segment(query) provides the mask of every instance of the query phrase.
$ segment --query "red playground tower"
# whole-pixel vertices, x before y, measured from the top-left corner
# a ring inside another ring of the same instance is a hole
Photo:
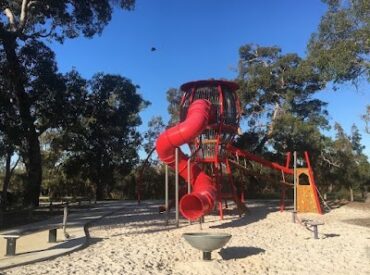
[[[241,215],[246,209],[242,187],[236,188],[233,182],[230,164],[235,163],[234,156],[237,160],[241,158],[260,163],[265,166],[279,171],[283,174],[293,174],[293,170],[289,168],[289,159],[285,166],[265,160],[245,151],[240,150],[230,145],[238,131],[241,112],[239,99],[236,94],[238,87],[237,83],[221,80],[206,80],[190,82],[182,85],[181,90],[183,94],[180,106],[180,122],[162,133],[157,139],[156,148],[159,159],[174,169],[176,164],[175,155],[175,150],[185,144],[189,145],[191,153],[191,159],[179,150],[178,159],[178,174],[193,186],[190,194],[186,194],[186,188],[180,189],[180,213],[189,220],[195,220],[210,212],[215,206],[217,201],[221,219],[223,219],[222,200],[232,199],[236,204]],[[312,205],[317,208],[317,212],[321,212],[314,183],[312,170],[309,165],[310,188],[314,201]],[[285,187],[282,194],[284,199]],[[307,153],[306,161],[309,162]]]
[[[243,203],[242,192],[238,192],[232,181],[231,172],[227,156],[226,145],[232,141],[238,130],[240,114],[240,106],[238,98],[235,92],[238,88],[237,84],[233,82],[218,80],[188,82],[180,87],[183,92],[180,109],[180,123],[162,133],[158,138],[156,147],[159,158],[171,167],[175,167],[175,148],[185,144],[189,145],[193,158],[190,169],[192,193],[181,196],[180,205],[180,212],[187,219],[194,220],[210,212],[218,200],[221,218],[222,216],[222,199],[233,199],[237,204],[241,212],[246,209]],[[179,156],[179,174],[188,182],[188,157],[180,151]]]

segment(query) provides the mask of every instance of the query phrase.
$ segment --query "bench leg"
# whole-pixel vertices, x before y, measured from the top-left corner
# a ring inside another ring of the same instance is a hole
[[[5,256],[14,256],[16,253],[16,242],[17,238],[6,238],[7,242],[6,247],[6,252]]]
[[[49,230],[49,243],[53,243],[57,242],[57,229],[53,229]]]
[[[211,252],[203,252],[203,257],[201,258],[205,261],[211,261]]]
[[[318,239],[318,226],[317,225],[313,225],[314,239]]]
[[[292,222],[295,223],[296,223],[297,217],[296,219],[297,215],[297,211],[293,211],[292,214]]]

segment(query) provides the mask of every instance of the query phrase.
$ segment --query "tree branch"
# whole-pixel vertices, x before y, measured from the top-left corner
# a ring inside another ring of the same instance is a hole
[[[36,32],[30,35],[22,34],[20,38],[23,40],[37,38],[46,38],[50,36],[55,29],[55,28],[54,24],[50,29],[48,33],[43,33],[42,31]]]
[[[11,177],[20,160],[21,157],[19,155],[13,167],[11,168],[10,173],[10,177]]]
[[[8,8],[7,7],[4,11],[4,12],[7,17],[9,21],[10,29],[11,31],[16,32],[17,30],[16,24],[15,21],[14,15],[10,9]]]
[[[332,161],[325,157],[324,153],[325,152],[321,151],[321,158],[330,165],[338,168],[341,168],[341,165],[337,162]]]
[[[17,31],[22,32],[25,26],[27,19],[27,14],[29,6],[28,5],[28,0],[23,0],[22,3],[21,9],[19,29],[19,30]],[[32,0],[30,3],[33,2]]]
[[[31,1],[27,4],[27,8],[29,9],[33,6],[40,3],[38,2],[40,1]]]

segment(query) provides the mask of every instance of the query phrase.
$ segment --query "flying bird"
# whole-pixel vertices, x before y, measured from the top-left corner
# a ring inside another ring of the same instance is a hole
[[[155,47],[152,47],[151,50],[151,52],[153,52],[157,50]]]

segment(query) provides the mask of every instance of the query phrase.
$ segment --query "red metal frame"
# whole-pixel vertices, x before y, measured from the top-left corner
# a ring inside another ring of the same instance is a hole
[[[195,154],[196,148],[201,147],[203,155],[198,154],[194,156],[194,160],[191,167],[193,192],[182,197],[180,201],[180,211],[186,218],[193,220],[209,212],[217,199],[221,219],[223,218],[222,201],[223,197],[222,190],[222,165],[225,165],[233,198],[237,205],[244,201],[244,192],[241,188],[241,194],[237,194],[237,190],[233,181],[230,164],[227,155],[232,153],[252,161],[257,162],[266,167],[280,171],[285,174],[293,175],[293,169],[289,168],[291,154],[287,153],[285,166],[277,163],[268,161],[249,152],[238,149],[230,144],[231,140],[237,133],[241,112],[240,102],[236,92],[239,87],[236,83],[222,80],[204,80],[191,82],[182,85],[181,89],[184,93],[181,100],[181,116],[186,115],[186,118],[182,117],[180,123],[162,133],[157,141],[157,151],[160,159],[171,166],[174,164],[173,149],[186,143],[191,147],[191,154]],[[180,175],[186,179],[187,157],[181,153],[180,162]],[[207,175],[194,163],[199,163],[203,168],[208,164],[213,171],[213,175]],[[282,183],[280,209],[284,209],[286,187]],[[307,152],[305,152],[306,159],[312,180],[313,174],[308,158]],[[214,190],[210,187],[214,182],[216,185]],[[315,201],[319,205],[316,192]],[[213,113],[217,113],[218,117],[214,118]],[[203,140],[202,136],[204,136],[207,140]],[[198,107],[193,105],[197,102]],[[216,96],[218,96],[216,104]]]
[[[268,161],[257,156],[247,151],[242,150],[235,147],[230,144],[227,145],[227,150],[235,154],[236,153],[240,156],[242,156],[252,161],[257,162],[263,165],[263,166],[271,168],[277,170],[282,171],[287,174],[293,174],[293,170],[286,166],[283,166],[277,163]]]
[[[312,191],[313,192],[316,205],[317,209],[320,215],[321,213],[322,215],[322,210],[318,196],[317,191],[317,186],[314,177],[313,172],[309,158],[308,152],[306,151],[305,150],[304,154],[306,162],[308,169],[309,175],[311,179],[311,183]]]

